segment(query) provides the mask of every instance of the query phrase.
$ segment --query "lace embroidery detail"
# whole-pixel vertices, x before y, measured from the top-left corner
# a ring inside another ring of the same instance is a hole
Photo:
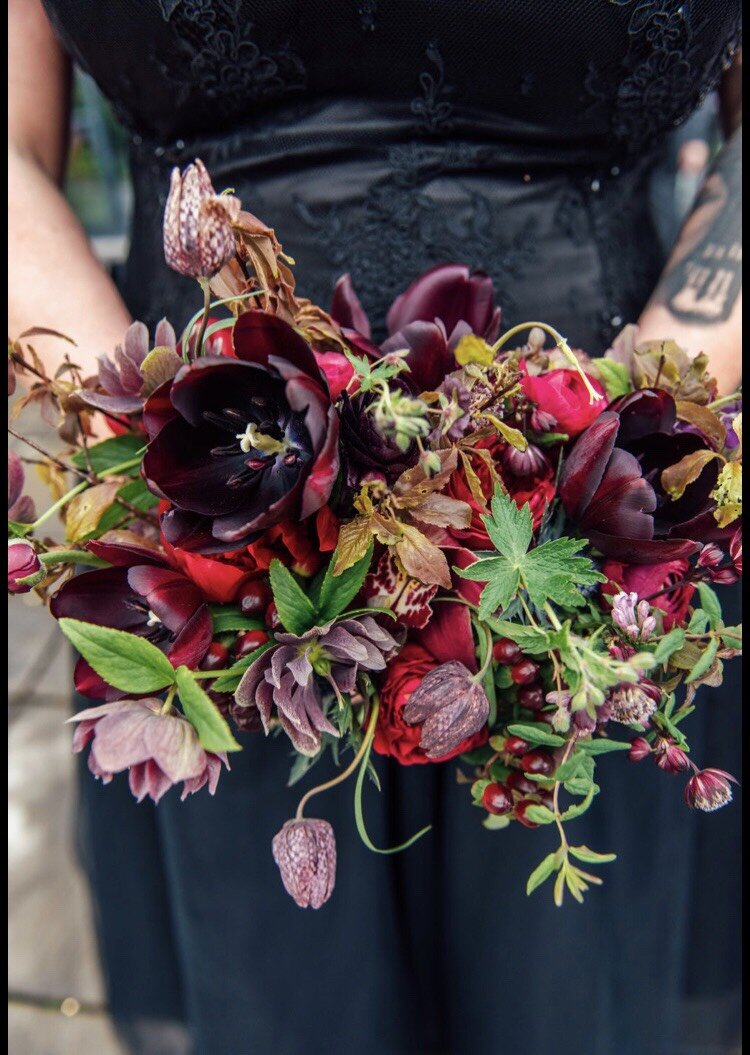
[[[425,53],[428,60],[435,68],[435,72],[423,71],[419,76],[422,94],[414,98],[410,105],[411,112],[420,119],[420,123],[424,129],[430,132],[447,131],[452,127],[451,116],[453,112],[453,106],[448,97],[454,93],[454,87],[446,83],[444,63],[440,52],[436,44],[432,43],[427,46]]]
[[[362,29],[366,31],[374,31],[376,27],[375,17],[377,13],[377,0],[361,0],[358,4],[358,12]]]
[[[219,103],[222,115],[244,112],[248,103],[263,101],[303,89],[306,85],[306,70],[301,60],[286,43],[262,50],[255,38],[255,25],[243,12],[242,0],[181,0],[179,7],[173,8],[170,24],[178,37],[176,55],[168,64],[155,57],[164,75],[177,89],[176,103],[181,106],[190,98],[203,111],[214,114]]]

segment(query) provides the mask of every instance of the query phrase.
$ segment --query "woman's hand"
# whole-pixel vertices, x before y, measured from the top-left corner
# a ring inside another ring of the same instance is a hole
[[[740,97],[737,89],[741,71],[741,57],[728,74],[722,89],[723,111],[728,138],[710,171],[695,204],[682,229],[676,245],[657,286],[639,321],[639,341],[673,339],[690,353],[706,352],[709,357],[711,374],[717,378],[721,395],[736,391],[741,381],[741,312],[742,288],[741,199],[741,154],[742,142]]]
[[[46,326],[74,338],[77,348],[72,356],[86,376],[96,372],[96,357],[110,353],[121,342],[131,318],[111,279],[94,256],[85,233],[59,190],[64,172],[68,130],[70,83],[70,67],[39,0],[11,0],[9,7],[9,333],[12,338],[32,326]],[[56,369],[69,347],[56,339],[39,337],[33,342],[49,371]]]

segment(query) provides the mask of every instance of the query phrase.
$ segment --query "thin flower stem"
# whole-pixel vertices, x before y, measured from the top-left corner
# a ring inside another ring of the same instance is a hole
[[[493,660],[492,639],[492,635],[491,631],[488,627],[477,620],[473,623],[484,632],[487,651],[485,659],[480,669],[471,679],[474,684],[478,684],[482,682]]]
[[[36,530],[75,497],[88,488],[92,483],[86,478],[84,481],[73,488],[64,495],[48,509],[33,523],[29,527],[29,533]],[[140,456],[118,464],[99,474],[99,478],[114,476],[128,469],[140,465]]]
[[[595,390],[591,384],[580,363],[570,348],[566,339],[556,329],[545,323],[532,321],[523,323],[513,327],[500,337],[491,348],[495,355],[507,342],[510,338],[521,332],[537,327],[541,329],[553,337],[557,346],[581,377],[589,395],[590,405],[603,399],[602,395]]]
[[[729,395],[720,398],[708,404],[707,405],[706,409],[711,410],[717,410],[724,406],[729,405],[742,399],[742,391],[737,391]]]
[[[559,806],[559,790],[562,782],[555,781],[553,792],[553,810],[555,817],[555,822],[560,836],[562,849],[567,852],[568,843],[560,813]],[[575,739],[571,737],[568,741],[558,769],[567,761],[575,744]]]
[[[365,734],[358,750],[349,766],[341,773],[332,779],[307,791],[299,802],[295,816],[296,821],[303,819],[303,810],[310,798],[343,782],[355,771],[366,754],[373,739],[380,706],[379,697],[375,694]]]
[[[171,712],[174,698],[177,690],[176,684],[173,684],[168,691],[166,699],[160,713],[163,715],[167,715]]]
[[[202,355],[203,342],[207,326],[211,304],[211,297],[210,286],[208,280],[200,277],[199,282],[203,290],[204,296],[204,303],[202,319],[196,345],[196,357]]]
[[[63,461],[43,448],[35,442],[15,430],[12,426],[8,425],[7,430],[15,438],[26,444],[39,453],[48,461],[54,464],[63,471],[72,473],[90,481],[90,475],[74,466]]]

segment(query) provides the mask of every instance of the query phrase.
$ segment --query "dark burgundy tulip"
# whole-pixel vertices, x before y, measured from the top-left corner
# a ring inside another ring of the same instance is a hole
[[[89,548],[108,559],[115,558],[117,566],[90,571],[75,577],[63,585],[53,598],[50,607],[54,618],[68,617],[102,626],[123,630],[144,637],[163,651],[174,666],[197,667],[207,653],[212,637],[212,624],[208,607],[195,584],[163,561],[152,551],[145,550],[148,563],[139,563],[138,547],[121,547],[111,544],[89,544]],[[76,689],[85,696],[109,701],[121,698],[124,693],[108,685],[82,657],[78,659],[74,677]]]
[[[689,557],[698,549],[698,544],[729,536],[736,526],[729,531],[719,529],[712,514],[714,504],[710,497],[718,472],[718,461],[709,461],[696,481],[689,485],[680,499],[673,501],[660,485],[662,472],[689,454],[707,447],[703,438],[697,434],[675,431],[676,411],[672,396],[661,390],[644,389],[615,401],[577,440],[566,461],[560,477],[559,491],[565,512],[581,534],[607,557],[638,564],[651,564]]]
[[[464,264],[446,264],[433,267],[418,278],[394,302],[387,316],[388,333],[392,335],[402,330],[408,325],[418,321],[431,323],[437,319],[441,320],[447,332],[450,336],[460,323],[465,323],[470,331],[484,337],[490,342],[496,338],[500,322],[500,309],[494,305],[494,288],[492,279],[481,271],[472,271]]]
[[[406,385],[416,393],[436,390],[448,374],[458,368],[443,322],[437,321],[416,321],[409,323],[383,343],[380,350],[381,355],[408,350],[405,360],[409,372],[401,375]]]
[[[206,356],[180,369],[168,393],[158,389],[147,405],[144,419],[152,439],[143,461],[143,473],[153,490],[172,502],[174,509],[163,521],[163,530],[170,544],[205,552],[235,549],[253,539],[264,529],[285,519],[305,519],[326,504],[338,472],[338,417],[325,382],[311,349],[290,325],[268,312],[252,310],[239,317],[233,332],[234,357]]]

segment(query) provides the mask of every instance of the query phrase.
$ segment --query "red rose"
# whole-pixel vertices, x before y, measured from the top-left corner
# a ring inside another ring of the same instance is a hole
[[[554,429],[571,437],[576,436],[589,426],[607,406],[606,398],[592,403],[582,378],[578,371],[570,369],[558,369],[539,376],[524,375],[521,380],[521,386],[526,397],[542,411],[554,417],[556,422]],[[605,390],[597,379],[587,374],[589,380],[596,391],[605,397]]]
[[[693,584],[686,584],[675,589],[668,589],[684,578],[689,568],[689,561],[682,559],[651,565],[627,564],[610,560],[605,562],[601,570],[610,580],[600,588],[602,596],[606,603],[612,595],[620,591],[633,592],[640,598],[650,598],[654,594],[660,593],[650,600],[651,605],[664,611],[663,625],[666,631],[683,622],[695,591]]]
[[[523,477],[515,476],[503,466],[500,455],[503,446],[500,441],[489,439],[477,443],[476,447],[490,450],[496,470],[519,508],[528,503],[531,509],[534,529],[538,527],[549,503],[555,495],[554,470],[545,457],[543,462],[537,471]],[[488,511],[480,507],[469,486],[462,462],[460,463],[445,489],[446,494],[469,504],[472,510],[472,520],[469,529],[448,529],[449,533],[466,548],[477,550],[494,549],[480,517]],[[482,492],[488,504],[493,496],[494,483],[486,463],[479,457],[473,457],[471,463],[480,483]]]
[[[321,352],[314,351],[315,358],[319,367],[325,376],[330,391],[331,399],[336,400],[347,386],[354,375],[354,368],[343,353],[333,351]]]
[[[464,741],[454,751],[435,759],[428,758],[420,746],[421,726],[408,726],[403,718],[404,708],[414,690],[418,687],[425,675],[443,663],[456,659],[475,672],[477,668],[469,612],[465,606],[458,604],[440,604],[426,627],[414,633],[399,654],[388,664],[381,681],[381,706],[373,743],[374,750],[379,754],[394,757],[403,765],[443,762],[487,742],[488,732],[486,727]]]

